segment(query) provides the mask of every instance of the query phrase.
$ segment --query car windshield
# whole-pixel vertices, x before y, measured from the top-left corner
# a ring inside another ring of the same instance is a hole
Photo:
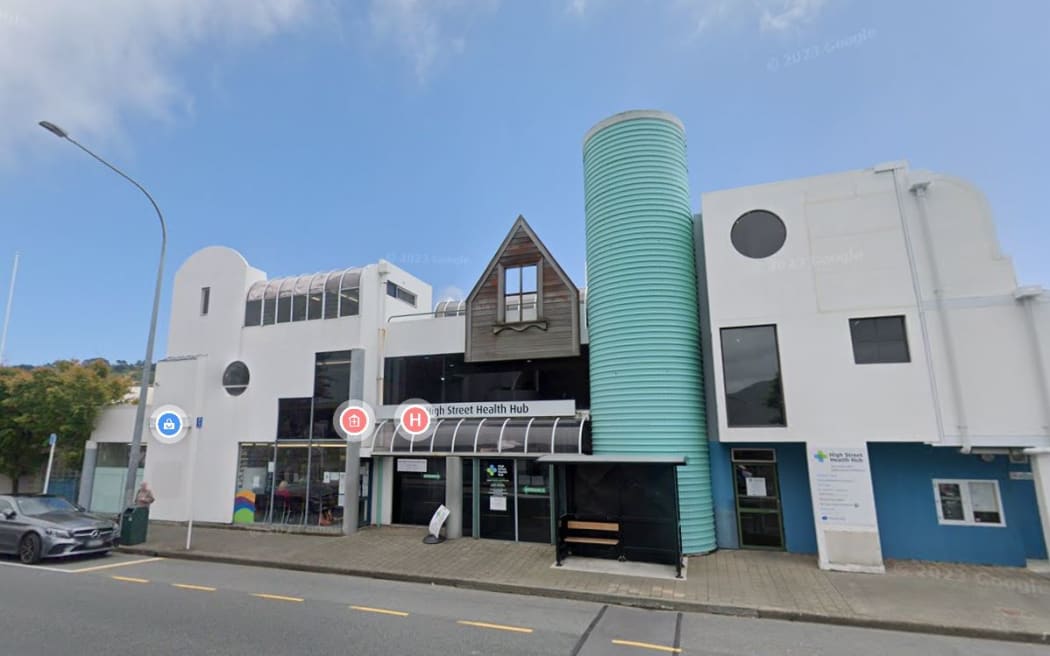
[[[45,514],[51,512],[62,512],[75,511],[78,509],[65,499],[61,497],[27,497],[17,499],[17,503],[22,513],[29,516]]]

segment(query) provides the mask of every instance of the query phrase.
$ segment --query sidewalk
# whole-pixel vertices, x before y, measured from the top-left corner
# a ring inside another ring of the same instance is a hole
[[[192,551],[184,551],[185,527],[152,523],[147,543],[121,549],[134,553],[399,580],[645,607],[782,619],[1050,644],[1050,578],[1021,569],[904,561],[888,562],[885,576],[820,571],[813,556],[772,552],[723,550],[707,556],[689,558],[687,581],[591,573],[553,568],[553,546],[466,538],[437,545],[423,545],[424,527],[367,528],[350,537],[339,537],[194,527]]]

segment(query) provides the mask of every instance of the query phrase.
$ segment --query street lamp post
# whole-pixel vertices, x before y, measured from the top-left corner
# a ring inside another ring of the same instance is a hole
[[[137,471],[140,458],[140,453],[151,370],[158,312],[161,292],[167,237],[166,225],[161,210],[153,198],[145,188],[135,180],[69,136],[67,132],[58,126],[48,121],[40,121],[39,125],[56,136],[71,143],[132,184],[146,196],[157,213],[162,233],[162,237],[151,317],[144,361],[142,371],[139,398],[134,425],[124,492],[125,507],[132,505]]]

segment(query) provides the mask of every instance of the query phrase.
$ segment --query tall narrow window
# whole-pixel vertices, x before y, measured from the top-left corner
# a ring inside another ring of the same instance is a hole
[[[263,299],[267,285],[265,281],[261,281],[253,284],[248,291],[245,309],[245,326],[258,326],[262,323],[263,305]]]
[[[295,279],[290,278],[282,281],[279,289],[277,301],[277,315],[276,319],[277,323],[286,323],[291,321],[291,313],[293,289]]]
[[[210,296],[210,287],[201,287],[200,308],[200,312],[201,316],[206,316],[209,310]]]
[[[776,326],[771,325],[721,329],[721,340],[728,427],[786,426],[786,422]]]
[[[356,270],[347,270],[343,275],[340,282],[339,317],[354,316],[359,313],[359,296],[360,272]]]
[[[509,267],[504,270],[504,280],[503,315],[505,323],[513,323],[538,320],[538,265],[529,265],[517,267]]]

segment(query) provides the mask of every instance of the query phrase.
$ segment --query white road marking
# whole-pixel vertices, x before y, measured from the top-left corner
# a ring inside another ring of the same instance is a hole
[[[70,570],[40,565],[28,565],[14,562],[0,561],[0,566],[15,567],[26,568],[39,571],[46,571],[66,573],[71,573]]]
[[[91,572],[115,568],[164,560],[162,557],[153,557],[151,558],[140,559],[129,561],[121,562],[89,567],[67,570],[63,570],[73,573],[82,573]]]

